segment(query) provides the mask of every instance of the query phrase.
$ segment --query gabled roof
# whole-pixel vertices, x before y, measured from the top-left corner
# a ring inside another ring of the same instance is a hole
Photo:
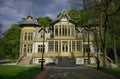
[[[55,21],[51,23],[51,26],[60,21],[63,17],[67,18],[68,21],[76,25],[77,27],[77,23],[73,20],[71,18],[68,14],[67,10],[63,10],[58,17],[56,21],[55,19]]]
[[[43,28],[40,28],[39,32],[41,32],[43,30],[47,33],[46,29],[42,27]]]
[[[63,18],[61,17],[66,17],[69,21],[71,19],[66,10],[64,9],[60,14],[58,18],[59,20]]]

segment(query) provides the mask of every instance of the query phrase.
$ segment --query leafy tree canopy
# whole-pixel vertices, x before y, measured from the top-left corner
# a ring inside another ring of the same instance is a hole
[[[50,26],[50,24],[52,21],[53,20],[49,17],[40,17],[37,19],[39,24],[41,27],[45,26],[46,27]]]
[[[7,31],[5,31],[5,33],[4,33],[4,38],[0,39],[3,40],[1,43],[3,42],[3,49],[2,52],[4,52],[4,55],[9,57],[14,57],[15,58],[15,57],[18,57],[18,53],[19,53],[19,46],[20,46],[20,28],[18,24],[14,24]],[[4,39],[4,40],[3,39]]]

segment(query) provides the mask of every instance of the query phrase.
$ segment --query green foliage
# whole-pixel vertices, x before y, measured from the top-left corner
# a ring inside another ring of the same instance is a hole
[[[13,24],[4,34],[4,38],[1,39],[4,39],[0,42],[3,44],[2,48],[3,49],[2,52],[3,52],[5,56],[14,58],[18,57],[19,52],[20,40],[20,28],[18,24]],[[5,43],[3,43],[3,42],[4,42]]]
[[[119,32],[120,28],[120,0],[76,0],[78,1],[73,1],[71,4],[71,8],[72,7],[80,6],[83,12],[81,18],[80,18],[82,23],[84,23],[81,25],[85,25],[89,23],[89,22],[95,24],[95,23],[99,25],[98,26],[101,28],[104,28],[104,30],[98,32],[100,32],[99,35],[100,33],[101,46],[103,47],[102,50],[109,49],[114,49],[112,50],[116,49],[114,48],[119,49],[120,43],[120,30]],[[76,2],[79,1],[81,3]],[[113,44],[114,41],[114,46]],[[103,53],[105,54],[104,51]],[[78,9],[77,7],[76,9]],[[106,47],[107,45],[107,49]],[[117,52],[119,52],[118,50]],[[111,53],[113,53],[112,51]]]
[[[5,42],[5,38],[1,37],[3,38],[0,38],[0,56],[5,56],[4,51]]]
[[[68,14],[72,19],[78,23],[78,26],[82,26],[83,24],[82,20],[83,14],[82,16],[83,12],[83,11],[75,9],[70,9],[72,10],[69,10]]]
[[[34,79],[36,76],[41,70],[38,68],[27,67],[19,66],[12,66],[6,65],[2,66],[1,64],[0,69],[0,79]]]
[[[53,20],[49,17],[39,17],[38,20],[38,22],[41,27],[45,26],[46,27],[50,26],[50,24],[52,21]]]

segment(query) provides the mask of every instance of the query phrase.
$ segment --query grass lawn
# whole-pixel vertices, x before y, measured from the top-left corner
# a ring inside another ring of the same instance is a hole
[[[4,65],[0,65],[0,79],[34,79],[35,76],[41,71],[40,68],[27,67],[21,66],[12,66]]]
[[[118,64],[118,68],[113,68],[115,69],[109,68],[105,68],[101,66],[100,67],[100,71],[110,74],[119,78],[120,78],[120,64]],[[96,64],[89,64],[91,65],[88,64],[85,66],[95,68],[96,69],[97,68]]]
[[[101,71],[102,71],[110,74],[120,78],[120,64],[118,64],[118,68],[113,68],[115,69],[109,68],[103,68],[102,66]]]

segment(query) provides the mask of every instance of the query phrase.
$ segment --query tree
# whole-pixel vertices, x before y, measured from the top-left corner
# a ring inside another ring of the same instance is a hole
[[[18,24],[13,24],[6,32],[5,30],[4,36],[5,42],[4,46],[3,50],[4,48],[4,53],[7,57],[11,57],[14,58],[18,57],[19,52],[20,40],[20,28]]]
[[[0,38],[2,35],[2,26],[3,26],[1,21],[0,24]]]
[[[82,10],[72,9],[68,11],[68,13],[73,20],[77,22],[79,27],[81,27],[85,24],[87,16],[86,18],[86,16],[85,11]]]
[[[90,20],[94,23],[95,23],[95,22],[99,24],[99,31],[101,42],[102,49],[103,53],[103,60],[104,58],[103,62],[103,66],[106,67],[106,55],[107,57],[106,48],[106,34],[108,31],[109,26],[107,25],[109,24],[108,21],[110,16],[114,15],[120,11],[120,1],[118,0],[78,0],[82,2],[80,4],[76,4],[75,3],[76,3],[75,0],[73,0],[74,2],[74,3],[70,3],[73,4],[75,4],[76,7],[77,6],[81,6],[82,8],[86,13],[89,18],[87,19]],[[112,10],[111,8],[112,6]]]
[[[1,37],[0,40],[0,56],[5,56],[4,49],[5,42],[5,38]]]
[[[43,26],[47,27],[51,25],[50,24],[52,21],[53,20],[49,17],[40,17],[36,20],[38,21],[39,25],[43,27]]]
[[[119,43],[116,42],[120,40],[119,38],[120,34],[119,29],[120,31],[120,27],[119,24],[120,26],[119,20],[120,22],[120,18],[117,16],[120,16],[120,15],[116,14],[117,15],[110,16],[109,18],[109,22],[108,26],[109,24],[108,32],[110,35],[110,37],[112,45],[111,44],[111,49],[113,49],[114,53],[114,57],[116,65],[118,62],[118,58],[117,51],[117,47]]]

